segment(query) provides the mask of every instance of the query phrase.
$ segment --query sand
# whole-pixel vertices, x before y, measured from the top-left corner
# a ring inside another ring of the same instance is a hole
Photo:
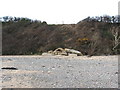
[[[1,56],[0,58],[2,58],[2,67],[14,67],[18,69],[19,70],[7,70],[3,69],[2,72],[2,88],[118,88],[118,56],[94,56],[90,57],[84,56],[59,56],[61,55],[55,56],[40,56],[36,55],[38,56]]]

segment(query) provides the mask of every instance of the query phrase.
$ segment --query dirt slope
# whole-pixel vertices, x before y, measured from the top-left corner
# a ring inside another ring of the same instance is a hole
[[[26,21],[10,22],[3,22],[3,55],[9,55],[32,54],[41,54],[41,53],[49,50],[53,50],[60,47],[63,48],[70,48],[78,50],[82,52],[83,54],[88,55],[103,55],[116,54],[120,54],[120,45],[117,46],[115,50],[111,50],[114,46],[114,37],[112,33],[113,29],[116,28],[117,28],[119,32],[120,28],[120,24],[116,23],[101,22],[95,21],[85,21],[83,20],[76,24],[68,24],[54,25],[50,25],[46,23]]]

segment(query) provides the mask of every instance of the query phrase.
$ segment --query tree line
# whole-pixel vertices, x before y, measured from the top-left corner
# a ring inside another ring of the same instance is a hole
[[[41,22],[40,20],[34,20],[24,17],[17,17],[7,16],[3,16],[5,17],[0,17],[0,21],[5,22],[34,22],[38,23],[47,24],[46,21]]]
[[[88,16],[88,17],[82,20],[83,21],[94,21],[101,22],[114,23],[120,23],[120,15],[112,16],[106,15],[102,15],[104,16],[98,16],[92,17]],[[16,22],[23,21],[30,22],[34,22],[45,23],[48,24],[44,21],[42,22],[39,20],[34,20],[27,18],[19,17],[5,16],[4,17],[0,17],[0,21],[5,22]]]
[[[90,16],[84,19],[83,21],[96,21],[101,22],[114,23],[120,23],[120,15],[113,16],[105,15],[104,16],[100,16],[90,17]]]

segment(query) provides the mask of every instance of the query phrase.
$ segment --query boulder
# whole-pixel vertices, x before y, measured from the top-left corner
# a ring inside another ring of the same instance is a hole
[[[77,56],[83,56],[83,54],[79,51],[72,49],[65,48],[64,50],[68,53],[75,54],[77,54]]]
[[[83,54],[79,51],[72,49],[64,48],[66,49],[60,48],[58,48],[53,51],[51,50],[46,53],[41,54],[44,55],[62,55],[69,56],[67,55],[74,56],[83,56]]]
[[[52,52],[54,53],[52,54],[57,55],[67,55],[67,54],[63,48],[58,48]]]
[[[47,52],[51,54],[53,53],[53,50],[51,50],[49,51]]]

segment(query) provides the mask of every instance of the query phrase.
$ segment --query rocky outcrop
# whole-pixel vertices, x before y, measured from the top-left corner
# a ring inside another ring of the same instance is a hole
[[[64,50],[68,53],[75,54],[77,54],[77,56],[83,56],[83,54],[79,51],[72,49],[65,48]]]
[[[68,56],[67,52],[62,48],[57,48],[53,53],[53,54],[58,55],[64,55]]]
[[[49,54],[56,55],[63,55],[68,56],[70,54],[76,54],[76,56],[83,56],[83,54],[79,51],[72,49],[64,48],[66,49],[60,48],[55,49],[53,52],[52,50],[48,51]]]

